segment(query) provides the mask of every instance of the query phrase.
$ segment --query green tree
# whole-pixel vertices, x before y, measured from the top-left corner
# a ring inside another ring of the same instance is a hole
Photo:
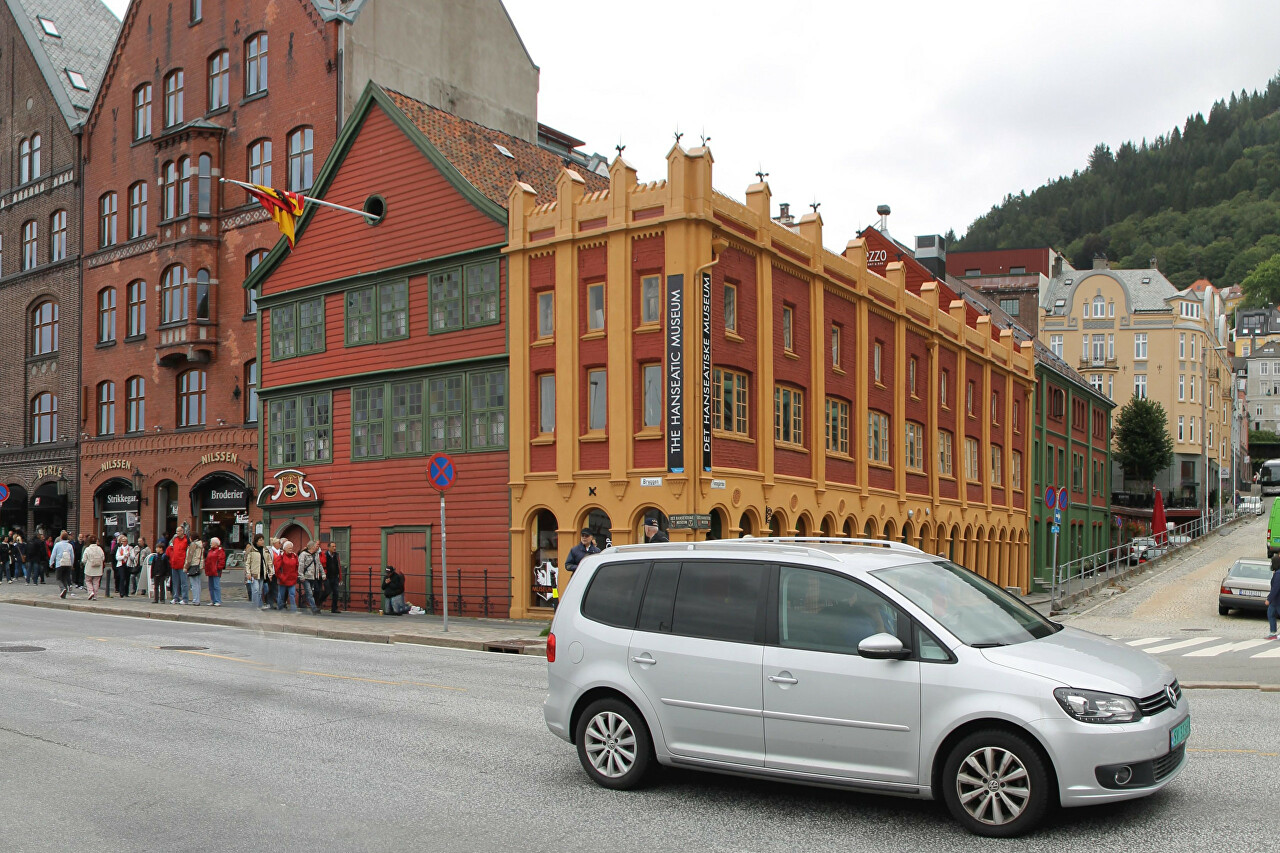
[[[1280,254],[1275,254],[1259,264],[1240,282],[1248,304],[1253,305],[1273,305],[1280,301]]]
[[[1114,430],[1115,457],[1125,471],[1126,477],[1149,482],[1160,472],[1173,463],[1174,442],[1169,434],[1167,415],[1162,405],[1156,400],[1134,396],[1121,410],[1115,419]]]

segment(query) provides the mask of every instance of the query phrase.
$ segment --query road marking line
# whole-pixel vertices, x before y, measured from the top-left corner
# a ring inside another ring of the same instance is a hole
[[[1234,754],[1256,755],[1263,757],[1280,757],[1280,753],[1272,752],[1263,752],[1258,750],[1246,749],[1221,749],[1199,748],[1188,748],[1186,752],[1209,753]]]
[[[298,670],[298,674],[310,675],[329,678],[345,680],[352,680],[364,682],[391,685],[400,685],[402,682],[371,679],[367,678],[341,675],[310,671],[306,671]]]
[[[184,654],[194,655],[226,660],[258,667],[264,666],[268,666],[269,664],[217,654],[192,650],[174,650],[179,653]]]
[[[1164,637],[1152,637],[1128,642],[1127,645],[1134,647],[1138,647],[1157,642],[1168,640],[1170,638]]]
[[[1268,650],[1251,656],[1251,658],[1280,658],[1280,646]]]
[[[1268,641],[1261,639],[1256,639],[1236,642],[1230,642],[1219,645],[1201,649],[1197,649],[1186,654],[1183,656],[1190,657],[1194,656],[1205,657],[1211,657],[1222,653],[1234,651],[1243,651],[1256,646],[1266,643]]]
[[[466,692],[466,688],[455,687],[419,682],[402,682],[405,684],[428,687],[430,688],[461,692]]]
[[[1214,637],[1203,637],[1201,638],[1195,638],[1143,649],[1146,652],[1150,654],[1158,654],[1198,645],[1205,643],[1217,641],[1222,638]]]

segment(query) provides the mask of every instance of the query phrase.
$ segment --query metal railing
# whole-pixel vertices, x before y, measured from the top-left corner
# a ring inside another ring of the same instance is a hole
[[[1239,517],[1242,513],[1237,509],[1225,507],[1220,511],[1214,510],[1209,514],[1175,527],[1158,540],[1153,553],[1135,554],[1132,541],[1089,555],[1065,562],[1054,567],[1051,580],[1051,599],[1054,604],[1078,591],[1088,589],[1115,578],[1142,562],[1150,562],[1177,551]]]
[[[482,569],[479,573],[472,570],[456,569],[450,571],[448,605],[449,615],[496,617],[506,618],[510,612],[511,602],[510,571]],[[363,589],[346,589],[346,607],[372,613],[382,609],[381,577],[382,571],[370,565],[358,583]],[[412,578],[425,591],[431,582],[429,592],[407,590],[405,602],[423,607],[428,615],[442,612],[440,573],[435,573],[428,579],[424,569],[415,573],[404,572],[407,581]]]

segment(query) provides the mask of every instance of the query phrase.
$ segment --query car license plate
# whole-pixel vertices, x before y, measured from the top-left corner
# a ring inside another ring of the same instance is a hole
[[[1170,730],[1170,750],[1175,749],[1186,741],[1189,735],[1191,727],[1190,718],[1189,716]]]
[[[1263,597],[1265,591],[1248,589],[1235,590],[1238,595],[1250,597]]]

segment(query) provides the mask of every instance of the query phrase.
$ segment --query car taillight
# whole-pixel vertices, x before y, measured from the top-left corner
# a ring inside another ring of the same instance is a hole
[[[1220,594],[1232,594],[1230,589],[1223,585],[1220,589]]]
[[[554,663],[556,658],[556,639],[554,633],[550,633],[548,636],[546,650],[546,658],[549,663]]]

